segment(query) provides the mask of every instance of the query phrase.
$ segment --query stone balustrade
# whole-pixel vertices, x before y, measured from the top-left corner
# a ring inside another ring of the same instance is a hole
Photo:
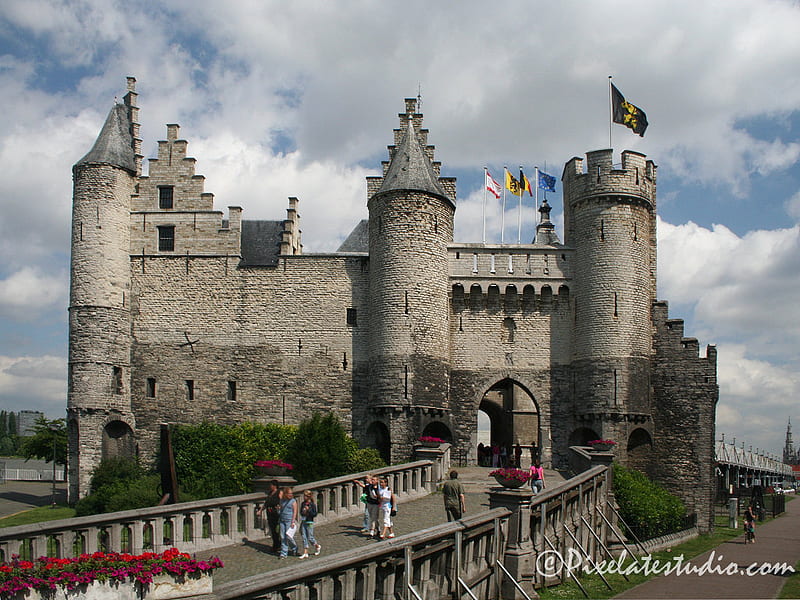
[[[411,597],[410,587],[421,598],[439,598],[462,597],[466,585],[477,598],[496,597],[495,563],[501,556],[509,511],[502,507],[369,546],[319,558],[307,563],[271,571],[268,578],[258,575],[219,586],[206,598],[229,599],[303,600],[310,598],[333,598],[350,599]]]
[[[66,557],[98,551],[112,551],[139,554],[145,551],[159,552],[172,547],[190,553],[239,543],[244,539],[259,539],[264,537],[263,524],[256,514],[264,499],[263,492],[145,508],[0,529],[0,560],[7,560],[15,553],[27,559],[43,556]],[[365,472],[294,486],[296,494],[310,488],[316,492],[319,514],[316,521],[323,524],[363,513],[363,506],[360,502],[361,488],[353,481],[365,477]],[[378,469],[371,472],[387,478],[400,502],[426,495],[435,490],[436,482],[432,473],[440,471],[430,459]]]

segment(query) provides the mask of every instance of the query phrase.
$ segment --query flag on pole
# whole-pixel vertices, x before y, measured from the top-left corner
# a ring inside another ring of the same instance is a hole
[[[500,198],[501,194],[501,185],[493,179],[488,170],[485,173],[485,183],[486,189],[491,193],[498,199]]]
[[[632,104],[626,101],[623,95],[612,83],[611,86],[613,122],[621,124],[631,129],[636,133],[643,137],[648,124],[644,111]]]
[[[538,175],[538,188],[547,191],[555,192],[555,188],[556,180],[554,176],[548,174],[541,171],[537,171]]]
[[[530,182],[521,169],[520,170],[520,183],[521,191],[520,195],[522,196],[526,190],[529,194],[529,197],[533,195],[531,186]]]
[[[520,182],[515,178],[511,174],[508,170],[506,170],[505,187],[513,194],[521,197],[523,192]]]

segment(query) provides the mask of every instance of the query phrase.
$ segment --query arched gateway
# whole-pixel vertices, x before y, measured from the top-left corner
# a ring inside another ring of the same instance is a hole
[[[510,450],[518,443],[524,447],[523,460],[530,460],[529,447],[534,444],[541,449],[541,433],[540,410],[533,396],[528,389],[519,382],[509,378],[504,378],[490,386],[481,399],[478,410],[486,415],[489,421],[488,435],[480,430],[483,425],[479,422],[477,439],[487,446],[497,445]],[[478,463],[477,447],[470,454],[473,463]]]

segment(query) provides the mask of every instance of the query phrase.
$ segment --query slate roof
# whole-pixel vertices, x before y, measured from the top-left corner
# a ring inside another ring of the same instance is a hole
[[[369,250],[369,223],[367,219],[362,219],[356,226],[338,248],[336,252],[363,252],[367,253]]]
[[[242,266],[277,266],[279,258],[280,244],[284,225],[282,221],[243,221],[241,225],[241,240]]]
[[[106,164],[125,169],[133,173],[137,172],[128,107],[116,103],[109,113],[101,131],[92,148],[76,165],[95,164]]]
[[[376,195],[397,190],[410,190],[426,192],[450,200],[438,182],[438,178],[428,157],[417,136],[413,126],[413,122],[409,119],[408,126],[400,143],[397,147],[381,186]]]

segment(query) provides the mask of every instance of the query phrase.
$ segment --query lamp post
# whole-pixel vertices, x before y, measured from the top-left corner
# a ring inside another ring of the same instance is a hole
[[[49,428],[51,431],[53,439],[53,450],[52,459],[53,463],[52,480],[52,487],[51,508],[56,508],[56,463],[57,441],[57,436],[58,426],[54,423],[50,423]]]

